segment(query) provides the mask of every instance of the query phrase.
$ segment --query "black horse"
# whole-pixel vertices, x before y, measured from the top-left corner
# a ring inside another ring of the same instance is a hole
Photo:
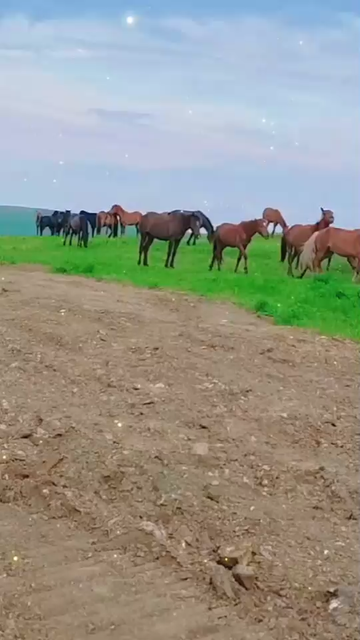
[[[69,245],[71,246],[73,237],[75,235],[79,238],[77,243],[78,247],[84,246],[86,249],[88,246],[88,222],[84,214],[71,214],[70,211],[65,218],[64,225],[64,238],[63,245],[66,246],[66,241],[69,235],[70,235]]]
[[[190,229],[195,235],[199,234],[201,223],[201,219],[197,212],[175,212],[163,213],[149,212],[142,216],[139,225],[140,239],[138,265],[140,265],[143,257],[143,265],[148,267],[148,251],[154,240],[157,239],[169,242],[167,255],[165,263],[165,267],[174,268],[174,264],[175,258],[179,245],[187,230]]]
[[[53,236],[55,232],[54,222],[52,216],[48,215],[41,215],[37,223],[38,232],[40,233],[40,236],[42,236],[45,229],[49,228],[51,235]]]
[[[195,211],[183,210],[174,210],[168,213],[184,213],[189,215],[194,214],[198,215],[201,221],[200,228],[205,228],[209,242],[211,243],[214,232],[214,228],[210,220],[203,212],[199,210]],[[188,239],[186,245],[190,246],[192,240],[192,245],[194,246],[200,234],[196,236],[193,231],[191,231]]]
[[[67,218],[71,215],[71,210],[69,210],[61,211],[55,210],[51,216],[54,226],[54,234],[60,237],[61,231],[64,235],[65,220],[66,222]]]
[[[94,213],[83,210],[79,211],[79,215],[83,215],[85,216],[87,221],[91,228],[92,236],[93,239],[95,234],[96,233],[97,221],[97,213]]]

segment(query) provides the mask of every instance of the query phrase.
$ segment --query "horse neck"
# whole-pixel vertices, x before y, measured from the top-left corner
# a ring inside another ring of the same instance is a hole
[[[249,240],[256,234],[258,230],[257,223],[254,219],[250,221],[246,221],[239,224],[240,228],[241,227],[245,234],[247,239]]]
[[[324,217],[314,225],[314,231],[319,231],[326,228],[330,226],[330,222],[326,219]]]

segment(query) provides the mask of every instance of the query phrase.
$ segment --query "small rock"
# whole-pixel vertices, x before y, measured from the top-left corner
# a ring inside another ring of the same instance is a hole
[[[212,573],[211,574],[210,582],[215,591],[220,598],[226,598],[232,600],[236,599],[236,595],[232,586],[230,576],[224,567],[217,565],[212,565],[211,568]]]
[[[242,547],[220,547],[218,551],[218,558],[217,562],[226,568],[231,569],[237,565],[247,566],[250,561],[252,560],[255,553],[251,545],[244,546]]]
[[[192,452],[194,455],[198,455],[203,456],[208,455],[209,451],[209,447],[207,443],[201,442],[199,442],[194,444],[192,448]]]
[[[153,386],[156,388],[165,388],[165,385],[162,383],[160,382],[156,384]]]
[[[244,565],[236,564],[232,569],[232,574],[235,580],[243,587],[247,590],[251,589],[254,583],[255,578],[255,574],[254,570],[250,567]]]
[[[218,486],[208,485],[205,489],[205,497],[217,503],[219,503],[222,496],[222,492],[220,486]]]

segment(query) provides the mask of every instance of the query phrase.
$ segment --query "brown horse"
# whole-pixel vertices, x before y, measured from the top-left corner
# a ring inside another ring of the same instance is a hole
[[[121,235],[124,235],[127,226],[135,226],[136,230],[136,235],[139,236],[139,224],[143,216],[141,212],[137,211],[129,212],[124,209],[119,205],[114,204],[108,213],[117,215],[117,217],[120,224]]]
[[[263,210],[262,218],[268,222],[268,225],[272,223],[273,225],[273,229],[271,235],[273,237],[276,229],[279,224],[284,232],[288,226],[280,211],[270,207],[268,207]]]
[[[96,231],[97,235],[100,235],[103,228],[110,231],[109,236],[108,234],[108,239],[115,235],[116,229],[118,222],[117,216],[113,213],[108,212],[104,211],[100,211],[96,217]]]
[[[214,234],[213,245],[213,255],[208,269],[212,270],[216,259],[219,272],[222,261],[222,255],[225,248],[230,247],[240,249],[235,268],[235,274],[243,256],[245,264],[244,269],[246,275],[248,272],[248,258],[246,249],[255,234],[258,233],[265,238],[269,238],[268,225],[266,220],[262,219],[254,219],[256,220],[245,221],[237,224],[224,223],[217,227]]]
[[[321,207],[322,216],[318,223],[306,225],[297,224],[287,228],[284,233],[281,240],[281,262],[285,261],[287,254],[288,256],[288,275],[293,276],[292,264],[297,257],[298,261],[304,244],[316,231],[319,231],[328,227],[334,222],[334,213],[330,210],[326,210]]]
[[[354,281],[360,273],[360,229],[352,230],[347,230],[340,228],[329,227],[320,231],[314,233],[304,245],[300,258],[300,264],[302,272],[299,278],[303,278],[307,270],[309,269],[315,272],[322,273],[321,262],[327,258],[330,261],[334,253],[347,259],[354,272]]]
[[[180,212],[161,213],[149,212],[141,217],[139,224],[140,239],[138,265],[140,265],[143,255],[143,265],[148,267],[148,251],[154,240],[157,239],[169,242],[165,265],[166,268],[174,268],[174,262],[179,245],[187,230],[189,229],[197,236],[200,232],[202,222],[198,214],[195,212],[189,214]]]

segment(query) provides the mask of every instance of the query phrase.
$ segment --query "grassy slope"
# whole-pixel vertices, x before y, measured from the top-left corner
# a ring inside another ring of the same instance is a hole
[[[87,250],[62,246],[60,238],[27,238],[1,237],[0,242],[0,262],[13,264],[24,263],[40,263],[48,266],[57,273],[79,274],[98,278],[113,279],[143,287],[176,289],[218,299],[227,299],[263,315],[271,316],[276,323],[316,329],[324,334],[341,336],[360,340],[360,287],[351,282],[351,272],[346,262],[333,260],[331,273],[320,277],[309,276],[302,281],[286,277],[286,267],[279,262],[279,239],[266,241],[260,238],[254,241],[249,249],[249,277],[244,276],[242,271],[236,276],[233,271],[236,252],[229,250],[225,253],[225,262],[221,273],[208,271],[210,248],[206,240],[202,240],[195,248],[181,245],[175,270],[165,270],[163,266],[166,250],[165,244],[160,242],[154,243],[150,256],[150,268],[137,267],[137,241],[133,238],[119,239],[107,242],[105,238],[95,239]]]

